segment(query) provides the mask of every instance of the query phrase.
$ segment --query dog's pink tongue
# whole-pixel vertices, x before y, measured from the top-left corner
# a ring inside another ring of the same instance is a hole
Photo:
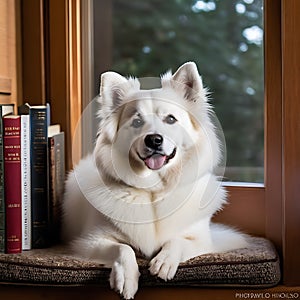
[[[164,155],[156,154],[152,155],[152,156],[145,159],[145,163],[147,166],[149,168],[153,170],[157,170],[161,168],[164,164],[166,160],[166,156]]]

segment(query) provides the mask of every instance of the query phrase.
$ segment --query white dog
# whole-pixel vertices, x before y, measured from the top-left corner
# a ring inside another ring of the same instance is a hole
[[[211,108],[207,101],[206,93],[195,64],[190,62],[181,66],[174,75],[168,73],[161,77],[161,88],[145,90],[141,89],[139,80],[131,78],[127,79],[114,72],[107,72],[102,75],[100,93],[101,117],[99,134],[93,154],[82,160],[69,175],[66,185],[66,191],[63,205],[64,213],[64,239],[71,241],[74,249],[78,254],[98,261],[111,268],[110,285],[126,299],[133,298],[138,288],[139,272],[135,254],[137,250],[150,260],[149,272],[165,280],[172,280],[180,263],[201,254],[226,251],[247,246],[246,236],[226,227],[211,224],[211,217],[219,210],[226,201],[226,194],[213,172],[220,158],[219,144],[211,118]]]

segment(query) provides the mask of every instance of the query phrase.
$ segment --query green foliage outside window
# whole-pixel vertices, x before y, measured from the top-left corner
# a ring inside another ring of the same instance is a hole
[[[138,77],[157,76],[159,73],[170,69],[174,71],[183,63],[187,61],[195,61],[205,84],[211,92],[211,102],[222,125],[225,134],[227,146],[227,163],[228,171],[225,175],[229,180],[263,182],[264,123],[263,118],[264,87],[263,82],[263,7],[262,0],[209,0],[205,1],[185,0],[113,0],[113,64],[112,69],[125,75],[133,75]]]

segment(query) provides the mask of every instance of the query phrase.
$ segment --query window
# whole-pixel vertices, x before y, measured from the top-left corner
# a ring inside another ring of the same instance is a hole
[[[227,150],[227,166],[224,181],[264,182],[264,111],[263,52],[263,0],[225,0],[221,1],[213,0],[162,1],[156,0],[141,1],[113,0],[112,4],[111,39],[112,51],[110,69],[125,75],[132,75],[138,77],[156,76],[170,69],[174,71],[183,63],[190,60],[196,62],[205,84],[211,91],[211,102],[223,128],[225,134]],[[94,13],[94,39],[97,39],[99,28],[103,24],[96,21],[99,10],[95,6]],[[94,57],[95,61],[103,59],[96,51]]]

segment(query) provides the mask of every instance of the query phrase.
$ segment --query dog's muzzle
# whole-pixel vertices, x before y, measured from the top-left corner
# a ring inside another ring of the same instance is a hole
[[[144,141],[145,145],[147,148],[147,153],[151,153],[150,154],[143,158],[138,154],[140,159],[144,161],[145,164],[149,169],[154,170],[158,170],[168,163],[170,159],[171,159],[175,156],[176,152],[176,148],[174,148],[174,149],[170,155],[166,155],[162,150],[163,138],[161,135],[157,134],[150,134],[145,137]]]

